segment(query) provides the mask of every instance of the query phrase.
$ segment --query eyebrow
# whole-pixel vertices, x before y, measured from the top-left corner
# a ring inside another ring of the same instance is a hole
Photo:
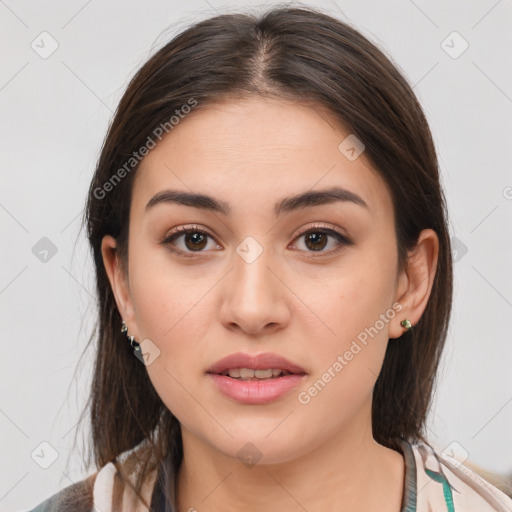
[[[357,194],[341,187],[332,187],[326,189],[314,191],[309,191],[285,198],[277,202],[274,206],[274,210],[276,217],[285,212],[289,212],[303,208],[335,203],[336,202],[349,202],[360,206],[369,209],[367,203]],[[215,212],[228,216],[231,214],[231,209],[228,203],[204,194],[186,192],[175,190],[164,190],[159,192],[150,199],[145,208],[146,212],[160,204],[178,204],[205,210]]]

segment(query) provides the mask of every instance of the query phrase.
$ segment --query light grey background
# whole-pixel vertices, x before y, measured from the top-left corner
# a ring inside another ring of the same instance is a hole
[[[80,218],[92,172],[110,119],[131,76],[155,50],[190,23],[220,13],[238,11],[250,2],[222,3],[216,0],[123,2],[111,1],[27,2],[0,0],[0,38],[3,50],[0,69],[1,135],[1,170],[0,207],[1,245],[0,288],[2,333],[0,429],[1,433],[0,510],[7,511],[27,510],[55,492],[94,471],[81,466],[79,450],[70,454],[78,415],[84,405],[90,381],[92,352],[88,351],[74,380],[74,373],[96,318],[92,266],[83,232],[79,234]],[[333,15],[350,22],[391,56],[413,86],[429,120],[438,152],[456,247],[454,312],[429,431],[432,443],[442,450],[448,446],[491,471],[512,472],[512,338],[512,175],[511,170],[512,98],[512,1],[506,0],[474,1],[342,1],[308,2],[326,9]],[[51,38],[39,35],[46,30],[59,46],[46,60],[36,53],[50,50]],[[56,255],[40,253],[43,236],[56,246]],[[40,466],[51,463],[54,449],[57,459],[46,470]],[[469,47],[457,56],[466,40]],[[274,3],[258,4],[259,10]]]

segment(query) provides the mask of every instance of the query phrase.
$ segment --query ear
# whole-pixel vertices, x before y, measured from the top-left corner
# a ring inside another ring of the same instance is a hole
[[[119,313],[128,326],[130,335],[136,333],[136,325],[134,312],[129,285],[127,271],[121,264],[117,248],[116,239],[109,235],[105,235],[102,240],[101,248],[104,264],[117,306]]]
[[[431,291],[437,267],[439,244],[437,233],[431,229],[424,229],[420,234],[416,246],[408,253],[408,268],[399,277],[395,301],[401,304],[402,308],[390,324],[389,338],[398,338],[405,332],[405,328],[400,325],[401,320],[409,319],[413,327],[418,323],[426,307]]]

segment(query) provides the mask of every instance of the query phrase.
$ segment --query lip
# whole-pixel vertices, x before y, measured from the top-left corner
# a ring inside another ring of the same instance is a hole
[[[219,360],[207,370],[207,376],[212,379],[218,390],[228,397],[238,402],[246,404],[265,404],[276,400],[289,392],[300,384],[307,375],[304,369],[298,365],[277,354],[268,352],[254,355],[238,352],[225,357]],[[221,375],[224,371],[237,368],[260,369],[276,369],[285,370],[291,374],[259,381],[245,381]]]
[[[292,374],[306,374],[305,370],[296,364],[277,354],[268,352],[254,355],[238,352],[220,359],[216,363],[206,370],[207,373],[214,374],[219,374],[226,370],[239,368],[258,369],[278,369],[285,370]]]
[[[292,374],[272,379],[257,381],[242,381],[226,376],[210,373],[206,376],[211,379],[219,391],[229,398],[243,404],[257,405],[265,404],[276,400],[291,392],[295,388],[301,384],[306,377],[306,374]]]

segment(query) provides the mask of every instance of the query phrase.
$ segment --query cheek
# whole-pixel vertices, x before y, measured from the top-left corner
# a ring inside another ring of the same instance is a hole
[[[324,280],[321,285],[309,290],[305,286],[300,293],[307,297],[311,310],[317,313],[316,326],[310,332],[310,339],[317,339],[314,348],[318,364],[317,369],[321,373],[332,367],[337,360],[338,356],[342,356],[344,379],[339,379],[340,386],[342,380],[349,379],[349,387],[368,378],[368,384],[372,385],[380,370],[387,346],[390,321],[395,317],[396,313],[392,306],[394,295],[394,277],[392,256],[376,257],[374,250],[359,252],[356,258],[332,274],[328,282]],[[354,376],[354,383],[349,375]]]
[[[201,300],[205,293],[205,282],[198,276],[194,276],[192,268],[180,269],[177,265],[173,265],[170,256],[163,249],[150,247],[143,250],[134,249],[131,259],[130,286],[138,328],[140,335],[146,338],[154,339],[156,343],[162,343],[166,340],[176,338],[176,332],[186,324],[190,323],[190,315],[194,316],[196,308],[201,308]]]
[[[152,250],[133,254],[133,271],[130,275],[130,286],[139,336],[142,339],[150,339],[159,349],[160,355],[148,368],[149,375],[161,381],[167,394],[177,384],[170,375],[172,373],[181,383],[190,378],[191,370],[202,370],[198,365],[198,354],[200,340],[205,339],[210,328],[211,312],[207,311],[208,301],[205,295],[212,287],[213,283],[194,274],[191,267],[182,271],[171,263],[169,257],[163,256],[159,250]]]
[[[158,355],[146,368],[149,377],[156,391],[168,409],[182,421],[201,413],[193,399],[194,387],[197,383],[198,375],[203,369],[201,364],[199,340],[204,339],[208,329],[208,317],[202,308],[201,297],[205,294],[204,285],[200,281],[187,279],[186,283],[177,275],[171,276],[159,270],[156,266],[147,265],[139,274],[133,281],[133,289],[134,305],[138,328],[143,339],[149,338],[158,348]]]
[[[345,339],[357,336],[359,332],[372,325],[391,307],[394,294],[394,274],[390,271],[390,267],[382,268],[374,258],[366,258],[360,257],[355,265],[347,265],[328,280],[313,288],[306,285],[300,293],[307,298],[307,302],[313,311],[318,312],[319,318],[325,326],[325,330],[330,331],[331,338]]]
[[[308,402],[304,409],[305,414],[319,418],[330,410],[334,416],[329,420],[335,422],[337,428],[355,417],[361,409],[363,403],[370,399],[376,381],[381,369],[387,346],[389,323],[396,314],[388,300],[389,295],[385,286],[379,288],[371,276],[366,275],[355,278],[353,274],[350,278],[339,280],[338,285],[330,286],[324,299],[321,318],[330,329],[323,328],[322,336],[318,335],[314,341],[314,354],[315,372],[307,388],[303,389],[303,399],[300,403]]]

